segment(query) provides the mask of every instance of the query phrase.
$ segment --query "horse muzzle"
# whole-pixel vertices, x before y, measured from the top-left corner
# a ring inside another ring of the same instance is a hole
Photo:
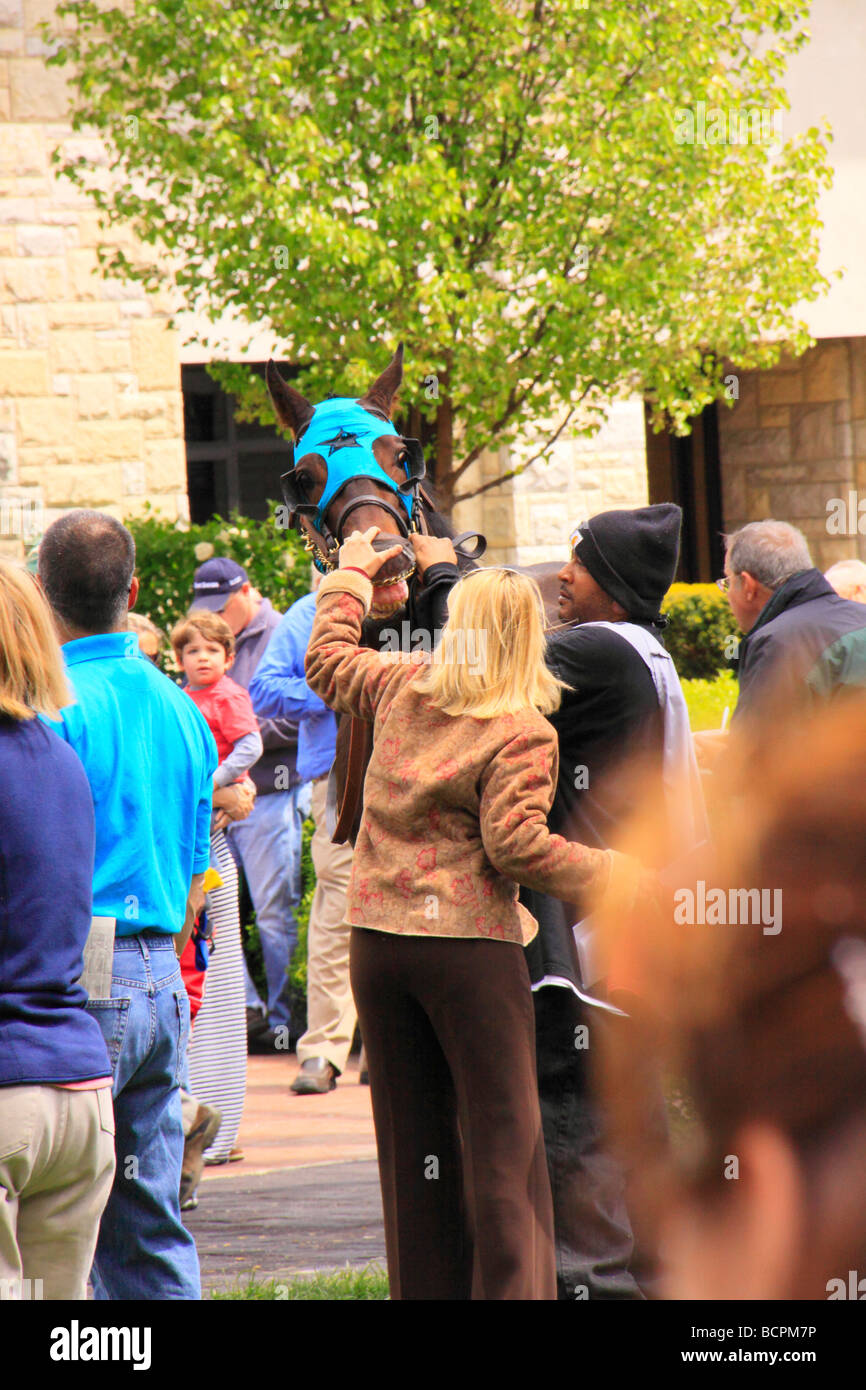
[[[376,618],[390,617],[408,602],[408,582],[415,569],[415,559],[413,547],[407,539],[393,534],[380,534],[372,540],[373,549],[383,551],[401,543],[401,553],[389,559],[373,579],[373,592],[370,616]]]

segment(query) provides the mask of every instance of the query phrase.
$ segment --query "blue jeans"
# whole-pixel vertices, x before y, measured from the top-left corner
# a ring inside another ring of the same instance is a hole
[[[184,1143],[179,1084],[189,1033],[189,1005],[171,935],[148,931],[115,941],[111,1000],[93,1000],[86,1006],[102,1028],[112,1066],[116,1133],[115,1137],[116,1171],[111,1194],[102,1219],[91,1276],[97,1300],[195,1300],[201,1297],[199,1262],[194,1240],[181,1221],[178,1196]]]
[[[297,941],[298,927],[292,908],[301,897],[301,833],[302,819],[298,806],[298,796],[303,787],[259,795],[250,816],[246,820],[234,823],[227,830],[226,839],[236,863],[243,868],[255,912],[262,949],[268,994],[266,1011],[271,1027],[290,1026],[288,966]],[[247,1007],[261,1009],[262,1005],[245,963]]]

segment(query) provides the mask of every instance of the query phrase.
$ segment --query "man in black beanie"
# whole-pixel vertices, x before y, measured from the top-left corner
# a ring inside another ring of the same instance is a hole
[[[617,847],[619,829],[634,808],[635,783],[630,775],[638,765],[661,777],[666,731],[660,693],[644,651],[655,652],[652,668],[663,667],[674,697],[682,698],[672,661],[656,651],[656,635],[665,624],[659,608],[677,569],[682,512],[676,505],[660,504],[639,509],[602,512],[571,531],[571,556],[558,575],[560,628],[549,635],[546,660],[550,670],[568,684],[560,708],[548,717],[559,735],[559,778],[548,822],[551,831],[595,847]],[[616,1027],[620,1020],[585,1002],[576,991],[597,995],[589,938],[580,953],[571,929],[583,914],[580,904],[566,904],[524,888],[520,899],[539,922],[539,933],[526,952],[534,991],[539,1089],[554,1205],[559,1298],[641,1299],[652,1284],[652,1265],[637,1252],[625,1200],[625,1173],[607,1150],[604,1119],[590,1085],[595,1046],[601,1027]]]
[[[670,815],[672,839],[699,841],[705,832],[702,800],[684,700],[672,661],[654,635],[666,625],[659,609],[677,568],[682,513],[676,505],[662,504],[637,509],[604,512],[573,528],[569,559],[559,573],[559,626],[547,635],[546,665],[567,684],[560,708],[548,716],[560,739],[558,780],[548,820],[549,830],[594,847],[618,848],[618,832],[635,807],[635,768],[662,780],[662,767],[677,790],[689,779],[693,795],[677,793]],[[581,904],[566,904],[523,888],[520,899],[539,922],[539,933],[526,950],[535,1002],[538,1084],[554,1207],[558,1295],[560,1299],[642,1299],[652,1282],[653,1264],[637,1252],[625,1200],[625,1173],[607,1149],[604,1118],[592,1092],[590,1074],[601,1029],[624,1021],[591,1001],[603,989],[594,972],[590,935],[577,942],[572,929],[586,914]],[[446,621],[447,592],[460,577],[448,539],[415,536],[417,570],[439,610],[438,626]],[[658,1112],[648,1122],[665,1123],[660,1094]]]

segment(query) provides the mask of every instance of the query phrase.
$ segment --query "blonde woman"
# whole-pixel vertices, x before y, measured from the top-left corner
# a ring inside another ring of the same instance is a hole
[[[347,899],[347,920],[352,924],[351,979],[368,1058],[380,1169],[391,1294],[394,1299],[555,1299],[552,1207],[536,1088],[533,1009],[523,949],[538,927],[518,901],[518,882],[571,902],[605,888],[613,856],[549,834],[546,823],[556,778],[557,736],[544,716],[559,705],[562,685],[545,667],[540,593],[532,580],[511,570],[483,569],[465,575],[449,594],[449,616],[436,654],[388,654],[358,646],[373,587],[370,580],[394,551],[372,549],[375,528],[352,535],[340,550],[340,568],[322,581],[306,664],[308,684],[332,709],[374,722],[374,748],[365,783],[364,808]]]
[[[11,1298],[84,1299],[101,1216],[110,1193],[115,1164],[110,1061],[99,1025],[85,1008],[87,997],[79,981],[91,918],[95,815],[88,781],[78,757],[37,715],[55,718],[71,699],[49,613],[34,579],[25,571],[0,560],[0,1283]]]

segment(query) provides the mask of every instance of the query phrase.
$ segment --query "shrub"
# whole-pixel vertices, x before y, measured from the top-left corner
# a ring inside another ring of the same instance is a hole
[[[733,672],[721,672],[714,680],[682,680],[682,687],[688,708],[691,730],[697,732],[720,728],[725,709],[732,715],[738,699],[738,685]]]
[[[727,600],[715,584],[674,584],[666,595],[661,610],[670,620],[663,634],[664,644],[672,656],[680,678],[712,680],[719,672],[731,670],[739,631]]]
[[[270,600],[276,610],[283,612],[298,598],[309,592],[309,567],[303,545],[295,532],[278,528],[274,518],[275,502],[268,520],[259,522],[233,513],[227,521],[219,516],[201,525],[175,524],[153,513],[147,505],[144,514],[125,521],[136,544],[136,571],[141,585],[136,609],[167,631],[190,609],[194,570],[205,560],[216,556],[232,558],[246,569],[251,584]]]

